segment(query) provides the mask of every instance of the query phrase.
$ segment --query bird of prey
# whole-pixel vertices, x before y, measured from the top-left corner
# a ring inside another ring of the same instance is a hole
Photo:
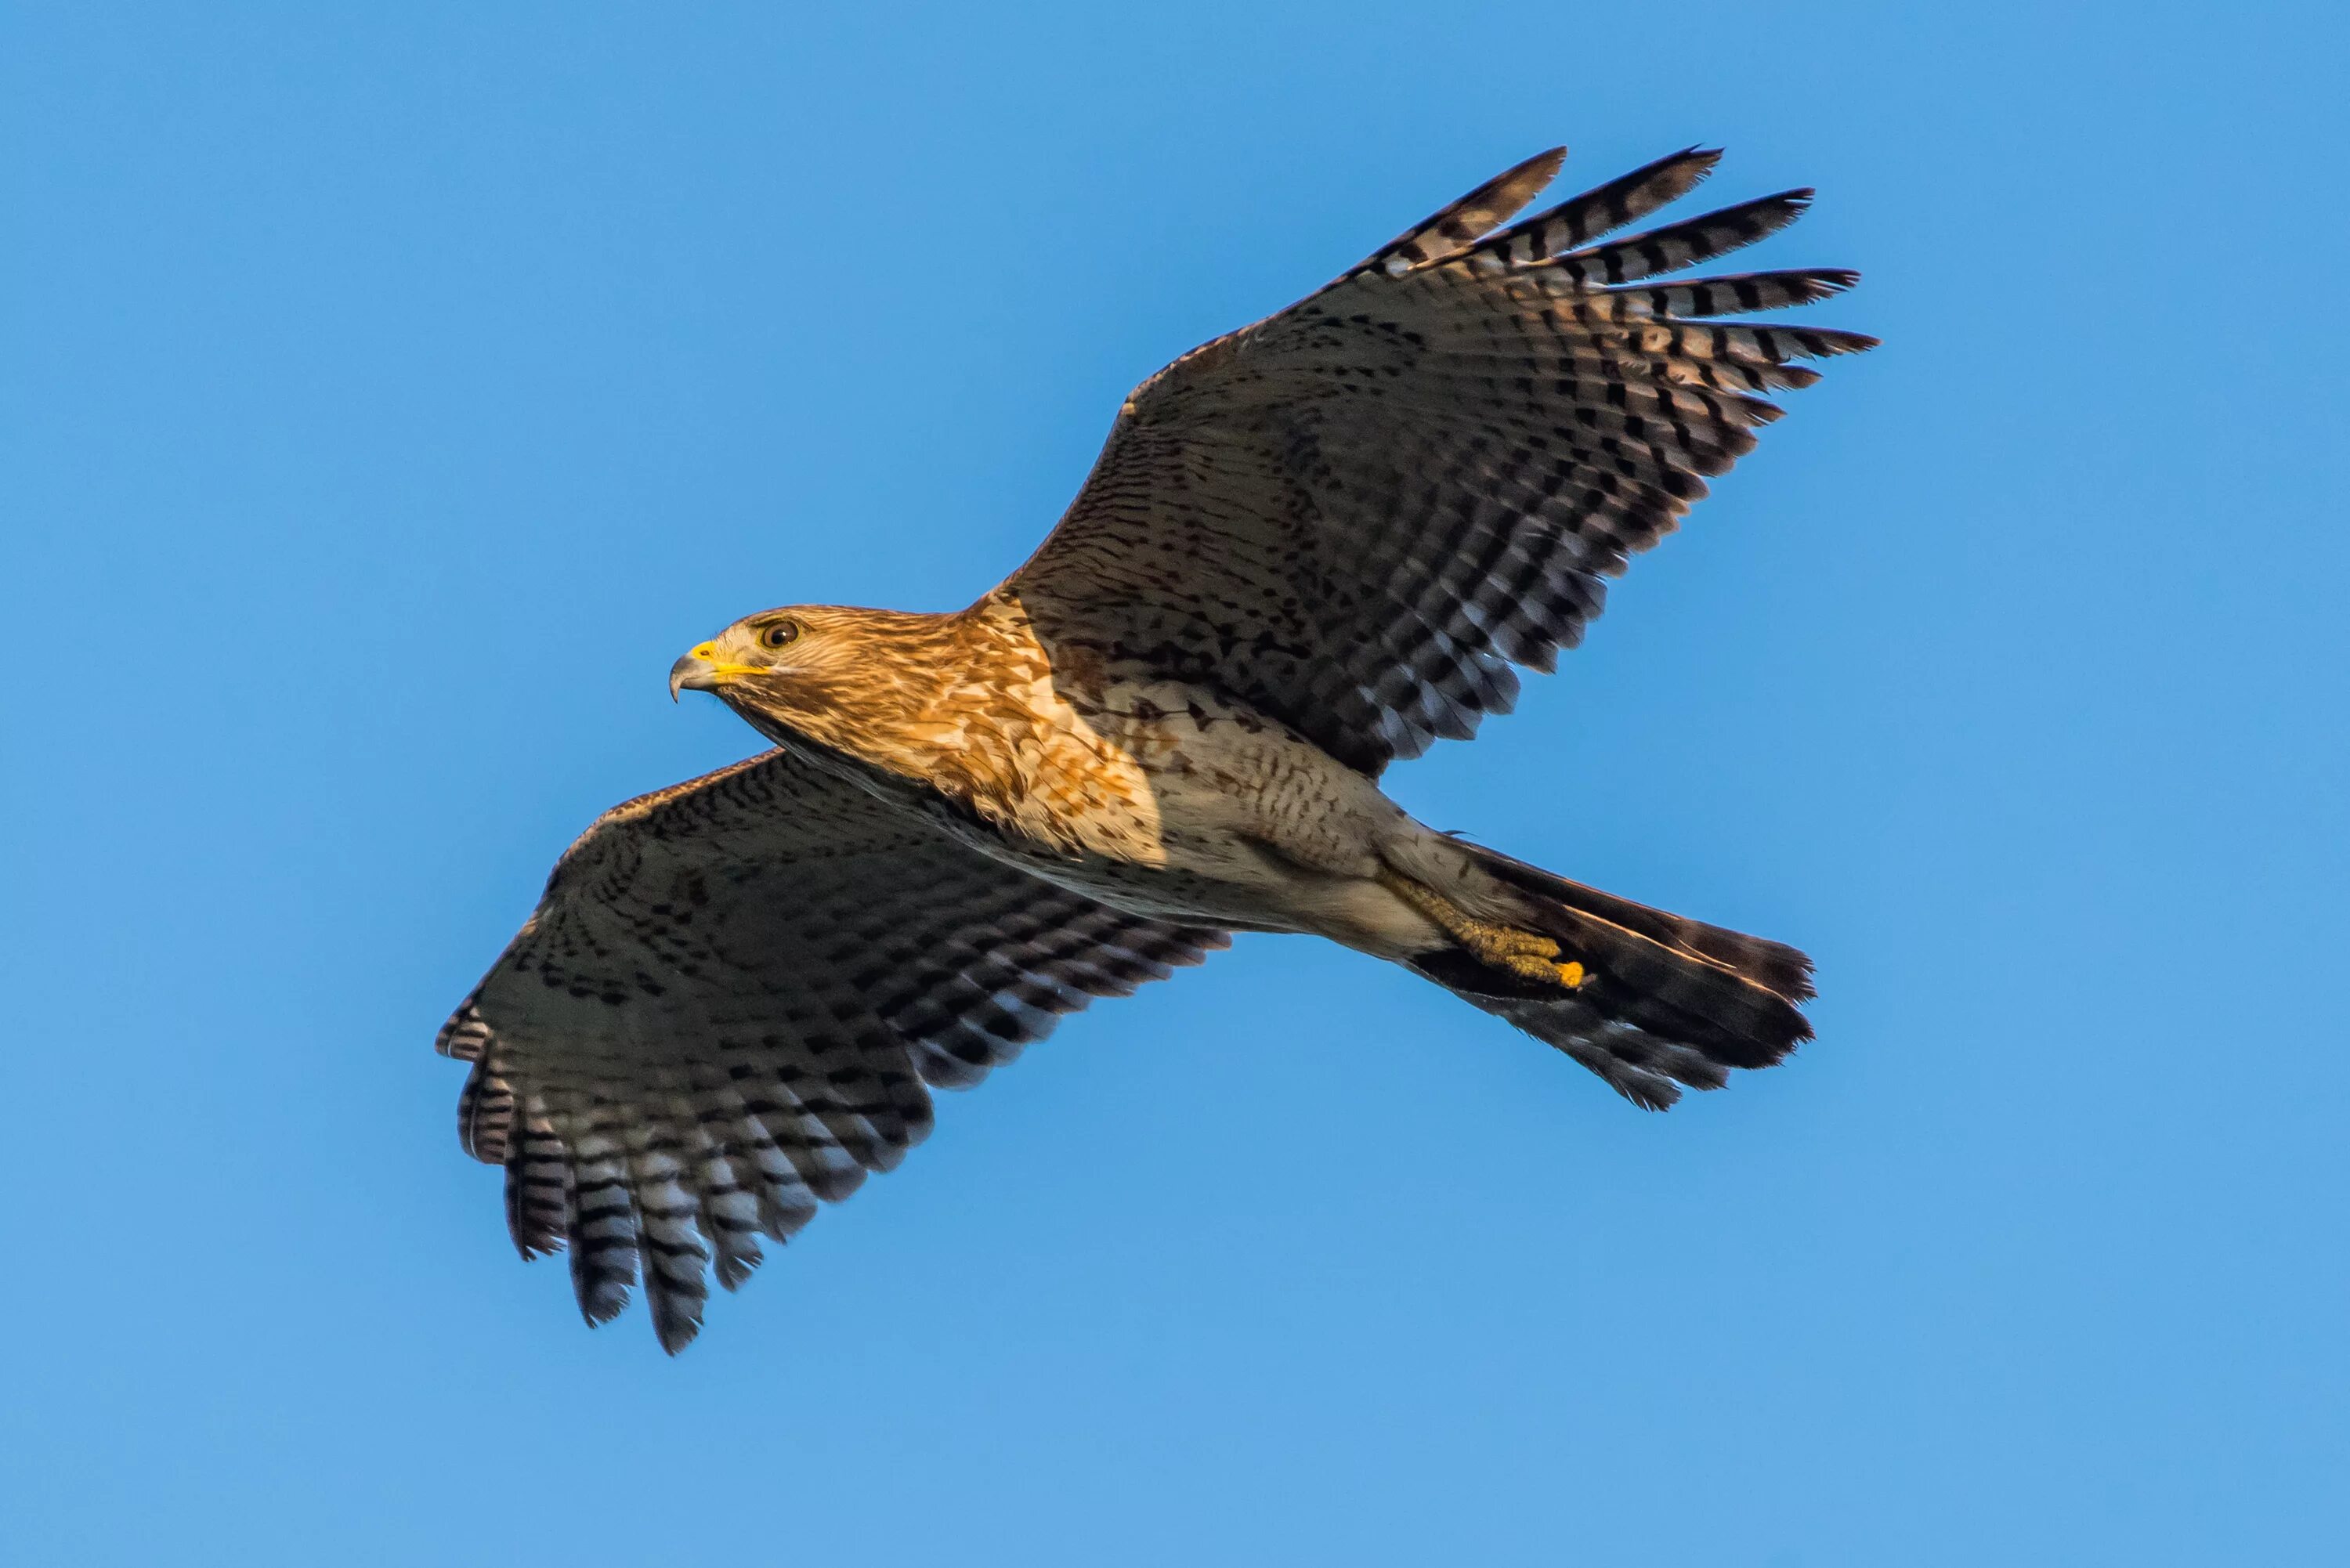
[[[1856,279],[1831,268],[1653,281],[1767,236],[1801,214],[1812,192],[1793,190],[1610,240],[1704,179],[1720,154],[1691,148],[1512,223],[1564,160],[1547,151],[1448,206],[1299,303],[1182,356],[1131,392],[1076,500],[1026,564],[966,609],[936,615],[809,605],[751,614],[676,660],[670,688],[713,693],[774,744],[761,755],[608,811],[559,859],[536,912],[439,1035],[440,1050],[473,1064],[459,1106],[463,1147],[504,1169],[510,1233],[525,1259],[567,1248],[579,1307],[592,1324],[616,1316],[640,1278],[661,1345],[674,1353],[698,1332],[712,1272],[730,1290],[816,1211],[895,1164],[931,1127],[931,1089],[969,1087],[1095,997],[1124,994],[1251,931],[1310,932],[1411,970],[1575,1059],[1643,1107],[1777,1062],[1810,1033],[1799,1007],[1814,993],[1803,953],[1602,892],[1418,823],[1379,790],[1381,770],[1512,706],[1519,665],[1546,670],[1600,610],[1604,581],[1663,535],[1781,410],[1762,395],[1817,379],[1799,362],[1873,347],[1849,331],[1711,319],[1822,300]]]

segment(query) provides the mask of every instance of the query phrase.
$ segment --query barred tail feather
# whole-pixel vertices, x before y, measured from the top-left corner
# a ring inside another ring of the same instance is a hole
[[[1459,995],[1574,1057],[1646,1108],[1664,1108],[1679,1097],[1679,1085],[1706,1089],[1722,1086],[1730,1068],[1757,1069],[1774,1065],[1813,1033],[1800,1006],[1814,996],[1810,959],[1792,947],[1667,913],[1568,879],[1465,842],[1459,846],[1518,899],[1524,925],[1561,944],[1562,958],[1582,964],[1586,977],[1574,990],[1555,990],[1452,962],[1417,965]]]

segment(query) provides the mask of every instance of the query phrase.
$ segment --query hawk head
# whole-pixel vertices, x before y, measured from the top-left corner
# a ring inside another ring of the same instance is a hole
[[[876,738],[873,732],[910,716],[935,695],[944,671],[952,665],[951,617],[822,606],[793,606],[750,615],[685,653],[670,670],[671,694],[691,690],[711,692],[772,739],[782,741],[785,730],[840,749],[862,752],[850,737]]]
[[[788,607],[749,617],[733,624],[712,639],[698,644],[671,666],[669,684],[673,701],[682,690],[706,691],[732,702],[744,682],[772,685],[823,665],[828,646],[837,653],[841,639],[816,628],[814,607]],[[839,612],[832,612],[825,620],[836,621]]]

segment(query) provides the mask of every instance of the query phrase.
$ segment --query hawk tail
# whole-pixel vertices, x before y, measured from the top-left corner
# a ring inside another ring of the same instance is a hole
[[[1565,878],[1491,850],[1453,840],[1516,906],[1516,923],[1558,945],[1559,981],[1500,970],[1465,949],[1416,957],[1412,966],[1469,1002],[1564,1052],[1645,1108],[1662,1109],[1679,1098],[1680,1086],[1721,1087],[1730,1069],[1773,1066],[1813,1033],[1800,1005],[1814,996],[1810,959],[1792,947],[1667,913]]]

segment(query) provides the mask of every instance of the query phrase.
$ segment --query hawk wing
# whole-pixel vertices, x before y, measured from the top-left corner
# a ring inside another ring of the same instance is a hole
[[[1814,302],[1848,287],[1857,275],[1841,270],[1773,272],[1656,284],[1640,282],[1757,241],[1799,216],[1812,192],[1794,190],[1607,243],[1590,243],[1682,195],[1708,173],[1720,154],[1696,149],[1669,157],[1496,233],[1558,170],[1563,151],[1545,152],[1481,187],[1299,304],[1187,354],[1135,389],[1074,505],[1032,559],[996,591],[1019,598],[1045,639],[1111,645],[1176,678],[1207,681],[1273,715],[1369,775],[1443,737],[1468,738],[1483,714],[1513,705],[1518,664],[1546,670],[1601,607],[1603,581],[1662,536],[1781,410],[1756,394],[1817,379],[1794,360],[1864,350],[1876,340],[1846,331],[1698,319]]]
[[[474,1064],[460,1102],[460,1141],[478,1159],[504,1166],[509,1229],[525,1259],[568,1246],[578,1303],[591,1324],[616,1316],[640,1272],[660,1343],[674,1353],[699,1329],[709,1264],[731,1290],[760,1262],[758,1234],[786,1240],[826,1201],[846,1198],[869,1171],[891,1168],[932,1124],[929,1087],[967,1087],[1096,996],[1124,994],[1227,943],[1224,932],[1137,919],[982,857],[780,750],[618,807],[600,817],[558,862],[537,910],[439,1035],[439,1050]]]

